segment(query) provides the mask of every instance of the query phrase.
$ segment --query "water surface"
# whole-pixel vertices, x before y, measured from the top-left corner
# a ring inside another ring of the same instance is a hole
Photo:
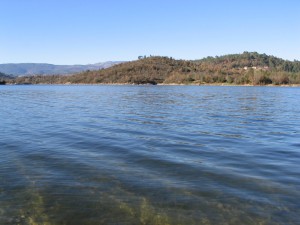
[[[246,87],[156,86],[0,86],[1,111],[0,154],[0,224],[119,224],[124,225],[171,224],[300,224],[300,88]]]

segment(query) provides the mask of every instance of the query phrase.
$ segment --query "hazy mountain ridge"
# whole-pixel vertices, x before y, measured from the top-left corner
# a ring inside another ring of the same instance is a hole
[[[117,64],[122,63],[121,61],[109,61],[107,62],[84,65],[58,65],[43,63],[16,63],[0,64],[0,71],[3,73],[12,75],[17,76],[40,75],[61,75],[72,74],[88,70],[94,70],[105,69]]]

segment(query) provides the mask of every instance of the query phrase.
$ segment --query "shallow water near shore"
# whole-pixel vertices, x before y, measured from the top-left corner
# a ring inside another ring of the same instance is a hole
[[[0,224],[152,224],[300,224],[300,218],[300,88],[278,87],[153,86],[0,86],[1,111],[0,156]]]

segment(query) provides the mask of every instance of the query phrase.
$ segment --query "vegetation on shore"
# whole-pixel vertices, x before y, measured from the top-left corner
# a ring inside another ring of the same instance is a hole
[[[8,83],[25,84],[105,84],[114,84],[118,83],[127,84],[205,84],[223,83],[242,85],[266,85],[270,84],[277,85],[285,85],[300,84],[300,61],[290,61],[267,55],[254,52],[243,52],[245,53],[213,57],[209,57],[199,60],[176,60],[172,58],[155,56],[145,57],[139,57],[139,60],[124,63],[116,65],[110,68],[92,71],[87,71],[69,76],[53,75],[44,76],[43,75],[20,77],[11,80],[7,80]]]
[[[12,79],[12,77],[8,75],[1,72],[0,73],[0,85],[4,85],[8,82],[7,81]]]

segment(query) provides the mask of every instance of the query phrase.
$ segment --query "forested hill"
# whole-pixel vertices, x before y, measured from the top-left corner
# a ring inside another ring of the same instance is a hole
[[[108,84],[117,83],[144,84],[157,84],[162,83],[167,84],[171,83],[182,84],[198,84],[217,83],[262,85],[271,84],[300,84],[300,61],[288,61],[276,57],[263,54],[245,52],[241,54],[228,55],[217,57],[209,57],[199,60],[190,61],[184,60],[176,60],[172,58],[156,56],[144,57],[136,61],[128,62],[116,65],[112,67],[105,69],[93,71],[87,71],[69,76],[40,76],[17,78],[15,82],[20,83],[82,83],[91,84],[104,83]]]
[[[5,74],[6,73],[0,72],[0,79],[12,79],[13,77],[13,76]]]
[[[195,64],[189,61],[175,60],[171,58],[165,57],[155,57],[151,56],[151,57],[144,58],[139,60],[120,64],[104,70],[93,71],[89,71],[72,76],[72,82],[79,83],[125,83],[144,84],[148,83],[153,84],[166,82],[170,76],[174,75],[179,77],[181,73],[184,74],[191,71],[191,70],[196,71],[197,69]]]
[[[1,85],[5,84],[7,80],[9,80],[13,79],[13,77],[8,75],[1,72],[0,73],[0,83]]]
[[[292,61],[284,60],[280,58],[273,56],[269,56],[265,54],[260,54],[256,52],[245,52],[241,54],[233,54],[217,57],[219,56],[213,57],[209,57],[199,60],[194,61],[203,67],[207,66],[217,68],[225,68],[229,69],[249,67],[248,68],[254,67],[259,68],[267,68],[271,70],[283,71],[288,72],[296,72],[294,73],[300,72],[300,61]]]

